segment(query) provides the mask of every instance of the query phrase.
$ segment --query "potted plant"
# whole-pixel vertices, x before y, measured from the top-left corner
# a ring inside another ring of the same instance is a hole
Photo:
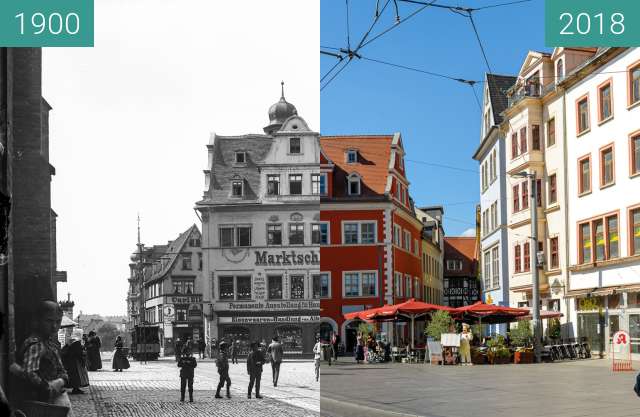
[[[425,328],[425,334],[429,337],[433,338],[433,340],[440,341],[442,333],[448,333],[451,325],[454,324],[449,313],[445,311],[439,310],[432,314],[431,319],[428,323]]]
[[[531,324],[529,320],[518,321],[517,326],[509,332],[511,343],[516,349],[514,355],[514,363],[518,364],[523,363],[533,363],[533,350],[531,349],[532,335]]]
[[[504,337],[501,335],[496,336],[498,337],[493,338],[487,342],[488,349],[487,354],[487,359],[490,364],[504,364],[509,363],[511,358],[511,353],[507,346],[506,348]]]

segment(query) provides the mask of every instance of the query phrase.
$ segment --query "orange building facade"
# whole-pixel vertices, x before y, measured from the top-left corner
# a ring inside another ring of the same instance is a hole
[[[351,352],[354,346],[359,322],[345,320],[343,314],[403,301],[410,298],[425,299],[425,292],[422,279],[422,222],[416,218],[404,165],[404,151],[399,133],[392,135],[368,136],[321,136],[321,204],[320,219],[323,236],[321,240],[321,338],[327,340],[333,332],[339,335],[346,352]],[[408,337],[405,331],[386,326],[384,330],[392,337]]]

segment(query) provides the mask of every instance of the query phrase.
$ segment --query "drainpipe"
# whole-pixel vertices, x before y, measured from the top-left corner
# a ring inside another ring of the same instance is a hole
[[[564,244],[565,270],[563,296],[567,313],[565,318],[565,322],[567,325],[565,337],[569,337],[571,333],[568,328],[569,323],[571,323],[571,307],[570,309],[571,300],[567,298],[567,294],[570,289],[569,268],[569,238],[570,234],[569,227],[569,205],[568,178],[568,155],[567,132],[567,127],[566,123],[567,119],[566,96],[566,91],[563,87],[562,91],[563,97],[562,99],[563,103],[562,115],[563,113],[563,173],[564,177],[563,181],[564,191],[564,212],[565,234]]]

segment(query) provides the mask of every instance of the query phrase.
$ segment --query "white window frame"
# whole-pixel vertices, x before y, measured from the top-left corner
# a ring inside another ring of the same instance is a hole
[[[357,163],[358,161],[358,151],[354,149],[348,149],[346,153],[346,163],[351,164]],[[353,155],[353,160],[351,160],[351,158]]]
[[[320,175],[319,194],[320,195],[325,197],[328,193],[328,182],[327,184],[328,178],[327,173],[321,173]],[[323,190],[323,182],[324,184],[324,193]]]
[[[312,222],[311,225],[311,232],[313,237],[313,226],[315,225],[319,225],[317,226],[322,227],[323,225],[327,227],[327,234],[326,232],[327,237],[327,241],[326,243],[322,243],[322,234],[320,230],[320,241],[319,245],[327,245],[331,244],[330,233],[330,222],[322,221],[318,221],[320,222]]]
[[[314,195],[320,195],[320,182],[321,174],[317,173],[313,173],[310,175],[311,183],[311,194]],[[314,189],[314,184],[316,187],[316,189]],[[315,182],[314,179],[318,179]]]
[[[378,238],[377,221],[373,220],[357,220],[353,221],[351,220],[341,221],[341,225],[342,245],[374,245],[378,243]],[[345,226],[348,224],[357,224],[357,243],[346,243]],[[373,242],[369,243],[362,243],[362,224],[373,224],[373,232],[374,230]]]
[[[362,187],[361,178],[359,174],[356,173],[352,173],[348,175],[347,180],[347,193],[348,195],[353,196],[361,195],[362,191]],[[357,193],[352,193],[351,188],[351,184],[353,183],[357,183]]]
[[[366,298],[379,297],[379,285],[378,270],[357,270],[355,271],[342,271],[342,296],[347,299]],[[373,274],[375,277],[375,295],[362,295],[362,274]],[[356,296],[351,295],[347,296],[346,293],[346,287],[345,282],[347,274],[357,274],[358,278],[358,295]]]

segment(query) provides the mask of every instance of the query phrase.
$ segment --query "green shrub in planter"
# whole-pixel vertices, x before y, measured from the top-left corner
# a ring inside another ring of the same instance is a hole
[[[518,322],[516,328],[512,329],[509,333],[511,345],[517,347],[527,347],[531,345],[533,336],[531,328],[531,322],[528,320],[523,320]]]
[[[439,310],[432,314],[431,319],[428,323],[425,328],[425,333],[428,337],[432,337],[435,341],[440,341],[442,333],[448,333],[449,329],[453,322],[449,313],[448,312]]]

